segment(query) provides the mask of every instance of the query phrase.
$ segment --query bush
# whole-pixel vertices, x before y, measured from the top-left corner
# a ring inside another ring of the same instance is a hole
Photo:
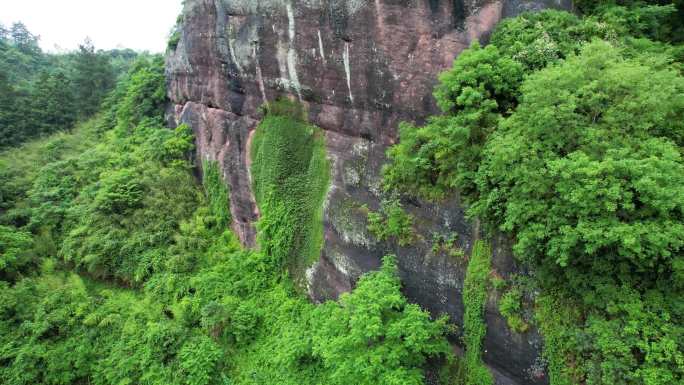
[[[142,201],[144,192],[144,187],[139,183],[140,177],[134,170],[128,169],[120,169],[113,171],[107,171],[103,173],[98,185],[98,189],[95,195],[93,203],[95,208],[104,214],[125,214],[130,210],[138,208]]]
[[[527,331],[529,327],[521,315],[522,309],[522,293],[520,289],[514,287],[502,296],[499,301],[499,310],[501,314],[506,320],[510,329],[518,333],[523,333]]]
[[[378,239],[382,241],[393,239],[401,246],[405,247],[410,245],[415,240],[416,236],[413,226],[414,219],[411,214],[406,213],[398,199],[388,201],[383,201],[380,212],[368,212],[368,231]]]
[[[26,270],[27,266],[36,262],[31,259],[32,238],[29,233],[22,232],[10,227],[0,225],[0,281],[8,281],[13,282],[22,272]]]
[[[187,385],[209,385],[215,376],[214,372],[218,361],[223,355],[219,346],[207,336],[200,335],[185,343],[179,352],[180,366],[186,378]]]
[[[483,198],[473,207],[473,212],[499,224],[501,229],[517,233],[516,254],[525,260],[548,267],[559,266],[573,274],[604,274],[613,271],[617,263],[635,274],[670,274],[684,239],[684,228],[679,227],[684,201],[680,201],[683,165],[678,146],[682,146],[684,100],[681,96],[684,89],[684,80],[672,70],[650,68],[636,61],[620,59],[618,50],[605,43],[587,45],[582,55],[563,64],[531,76],[523,87],[524,98],[519,108],[501,127],[500,131],[487,145],[478,183]],[[571,283],[582,285],[588,282],[583,278],[576,282],[572,277]]]
[[[115,106],[117,122],[120,130],[131,130],[145,119],[156,119],[159,123],[163,122],[163,114],[167,99],[166,96],[166,81],[164,73],[164,62],[162,57],[155,57],[151,60],[144,58],[135,63],[129,73],[124,93]]]
[[[432,118],[426,126],[418,128],[405,123],[400,126],[401,142],[388,150],[387,154],[391,162],[383,171],[386,188],[415,193],[429,199],[445,198],[456,187],[466,196],[474,192],[474,179],[480,159],[482,147],[502,116],[508,113],[517,104],[519,84],[522,80],[523,70],[521,65],[508,57],[503,56],[495,46],[481,48],[476,42],[472,47],[464,51],[454,63],[453,68],[440,75],[440,83],[435,90],[435,96],[440,107],[446,115]]]
[[[180,31],[175,30],[169,37],[167,45],[167,49],[173,51],[175,51],[181,39],[181,35]]]
[[[328,384],[347,384],[352,383],[361,385],[382,384],[424,384],[424,378],[421,368],[429,357],[450,356],[450,348],[443,336],[448,329],[445,317],[431,323],[429,314],[421,310],[417,305],[409,304],[401,294],[395,258],[385,256],[381,271],[369,274],[360,279],[354,292],[341,298],[339,304],[330,302],[316,309],[313,315],[313,353],[322,358],[324,367],[330,371]]]

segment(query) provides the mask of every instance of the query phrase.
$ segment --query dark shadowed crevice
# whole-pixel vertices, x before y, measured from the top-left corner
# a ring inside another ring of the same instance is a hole
[[[453,10],[452,10],[454,25],[455,28],[460,29],[464,28],[465,24],[466,13],[464,0],[453,0]],[[439,1],[435,0],[433,1]]]

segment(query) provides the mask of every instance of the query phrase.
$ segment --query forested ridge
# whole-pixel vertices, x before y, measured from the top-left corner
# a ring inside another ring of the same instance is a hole
[[[392,239],[402,246],[413,243],[413,217],[402,209],[402,202],[416,197],[438,203],[459,196],[483,231],[467,256],[446,238],[433,244],[467,263],[463,287],[464,323],[460,331],[445,317],[431,315],[404,297],[395,256],[384,256],[380,270],[362,276],[354,290],[337,300],[313,305],[305,295],[304,270],[318,258],[323,242],[323,207],[331,176],[322,130],[307,121],[303,105],[285,98],[265,104],[250,149],[252,186],[260,213],[256,249],[244,248],[231,230],[230,189],[216,161],[197,161],[194,134],[186,124],[170,130],[164,116],[168,104],[163,56],[127,51],[100,51],[86,41],[75,53],[45,54],[25,26],[0,27],[0,313],[0,384],[223,384],[395,384],[493,385],[494,378],[482,359],[485,305],[493,292],[500,296],[499,310],[517,334],[537,327],[544,338],[544,365],[552,385],[599,384],[683,384],[684,375],[684,3],[677,1],[576,1],[577,13],[547,10],[501,21],[485,46],[474,42],[440,77],[434,95],[442,112],[423,125],[401,124],[399,143],[388,149],[382,187],[392,198],[377,212],[368,211],[368,231],[380,240]],[[525,272],[504,280],[492,273],[489,239],[500,233],[512,240],[515,257]],[[455,355],[452,343],[465,347],[463,356]],[[178,34],[173,34],[169,46],[178,45]]]
[[[139,54],[131,49],[97,50],[89,39],[85,40],[76,51],[60,53],[46,53],[39,47],[39,37],[31,33],[23,23],[18,22],[7,28],[0,24],[0,149],[19,144],[29,139],[70,129],[77,121],[88,117],[99,111],[103,99],[114,86],[118,77],[125,73],[130,65]]]

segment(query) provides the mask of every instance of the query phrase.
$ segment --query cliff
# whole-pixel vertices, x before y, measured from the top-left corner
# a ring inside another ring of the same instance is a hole
[[[259,216],[251,188],[249,142],[260,117],[259,106],[285,94],[304,103],[310,121],[325,130],[327,150],[331,163],[331,185],[324,208],[325,243],[319,261],[306,272],[306,285],[313,301],[322,301],[350,290],[360,275],[379,266],[382,255],[396,253],[407,297],[435,314],[447,313],[456,324],[462,324],[464,309],[462,293],[466,261],[432,249],[434,234],[449,236],[457,233],[458,247],[468,252],[479,235],[476,224],[467,221],[457,197],[438,206],[419,201],[407,202],[407,208],[414,217],[418,240],[408,248],[392,242],[378,242],[366,229],[366,207],[376,211],[384,197],[380,187],[380,173],[386,148],[396,141],[399,121],[419,122],[437,111],[431,92],[439,73],[450,67],[454,58],[474,40],[484,41],[500,19],[524,11],[548,6],[570,8],[570,0],[524,1],[502,0],[373,0],[186,0],[180,31],[180,41],[167,57],[167,74],[174,121],[188,123],[196,133],[198,158],[218,161],[230,190],[230,202],[234,229],[246,246],[255,245],[255,223]],[[496,308],[496,297],[491,295],[486,314],[488,329],[483,348],[484,358],[500,384],[542,384],[547,382],[540,353],[541,339],[534,330],[521,335],[510,330]],[[503,277],[517,271],[506,240],[494,240],[493,268]]]

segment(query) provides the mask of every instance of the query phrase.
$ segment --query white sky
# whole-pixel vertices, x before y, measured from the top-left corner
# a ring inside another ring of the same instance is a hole
[[[42,49],[54,52],[58,49],[74,50],[86,37],[90,37],[97,49],[110,49],[120,47],[161,52],[165,51],[168,34],[181,10],[181,0],[0,0],[0,22],[7,27],[16,21],[22,21],[33,34],[39,35]]]

